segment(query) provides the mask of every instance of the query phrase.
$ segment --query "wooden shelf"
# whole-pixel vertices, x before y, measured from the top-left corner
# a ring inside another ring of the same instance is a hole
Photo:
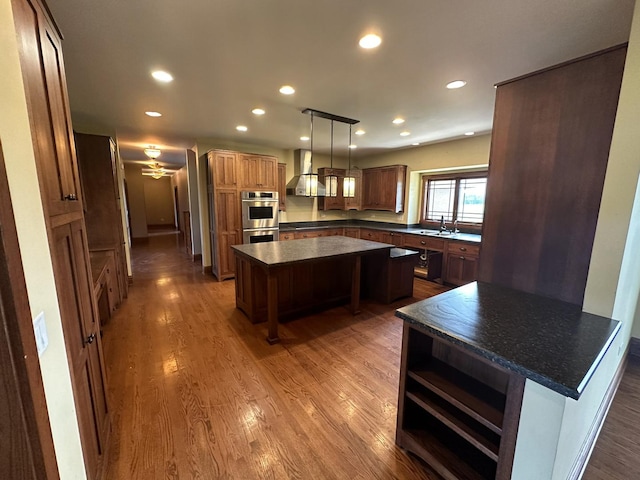
[[[439,402],[432,400],[422,393],[406,391],[407,397],[446,426],[459,435],[492,460],[497,462],[499,449],[499,435],[491,434],[496,438],[491,439],[466,419],[461,417],[460,411],[456,412],[455,408],[443,401]]]
[[[423,386],[453,405],[497,434],[501,436],[506,396],[471,377],[432,357],[427,365],[421,368],[408,371],[407,376],[415,380]]]

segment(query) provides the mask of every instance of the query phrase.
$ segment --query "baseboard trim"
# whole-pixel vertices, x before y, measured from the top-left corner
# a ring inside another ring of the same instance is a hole
[[[597,412],[595,419],[587,436],[581,448],[578,456],[567,478],[569,480],[579,480],[582,476],[586,468],[607,415],[619,386],[628,361],[629,347],[628,347],[620,364]]]
[[[212,274],[212,266],[204,266],[203,269],[203,273],[208,275]]]
[[[196,263],[202,263],[202,254],[194,254],[192,257],[193,262]]]
[[[640,357],[640,338],[631,337],[630,339],[629,346],[629,354],[633,355],[637,357]]]

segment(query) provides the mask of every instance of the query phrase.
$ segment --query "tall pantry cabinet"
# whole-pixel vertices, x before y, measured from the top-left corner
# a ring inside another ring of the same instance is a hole
[[[88,477],[93,480],[99,475],[110,424],[108,410],[102,349],[92,292],[92,280],[79,174],[72,131],[61,46],[61,36],[46,7],[38,0],[11,0],[20,51],[20,57],[39,181],[65,341],[84,459]]]

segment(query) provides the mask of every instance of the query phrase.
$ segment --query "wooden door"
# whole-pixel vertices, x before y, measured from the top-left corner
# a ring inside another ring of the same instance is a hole
[[[13,0],[14,17],[20,44],[20,54],[29,110],[32,134],[36,156],[46,158],[46,162],[41,162],[38,169],[39,180],[42,187],[45,210],[49,216],[82,210],[78,170],[75,160],[75,154],[60,40],[56,30],[49,21],[39,3],[29,0]]]
[[[94,309],[92,304],[91,273],[89,268],[86,236],[83,221],[77,220],[53,228],[51,242],[56,287],[65,335],[65,344],[71,369],[74,394],[86,469],[90,479],[97,478],[99,459],[104,452],[106,435],[108,428],[108,413],[104,380],[104,371],[98,319],[94,315]]]

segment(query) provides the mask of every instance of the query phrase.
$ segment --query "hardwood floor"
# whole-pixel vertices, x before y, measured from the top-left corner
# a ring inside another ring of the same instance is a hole
[[[113,426],[105,478],[112,479],[430,479],[439,478],[422,463],[394,445],[402,324],[393,314],[398,307],[448,289],[424,280],[416,280],[415,297],[386,306],[362,301],[362,313],[353,318],[343,306],[280,326],[282,344],[270,346],[266,341],[266,324],[252,325],[235,306],[234,281],[217,282],[213,277],[203,275],[182,251],[177,235],[155,236],[133,249],[134,281],[127,300],[104,329],[104,344]]]
[[[583,480],[605,480],[638,478],[640,474],[640,440],[637,433],[640,422],[640,357],[629,355],[626,369],[615,397],[597,441],[588,465],[583,476]]]

